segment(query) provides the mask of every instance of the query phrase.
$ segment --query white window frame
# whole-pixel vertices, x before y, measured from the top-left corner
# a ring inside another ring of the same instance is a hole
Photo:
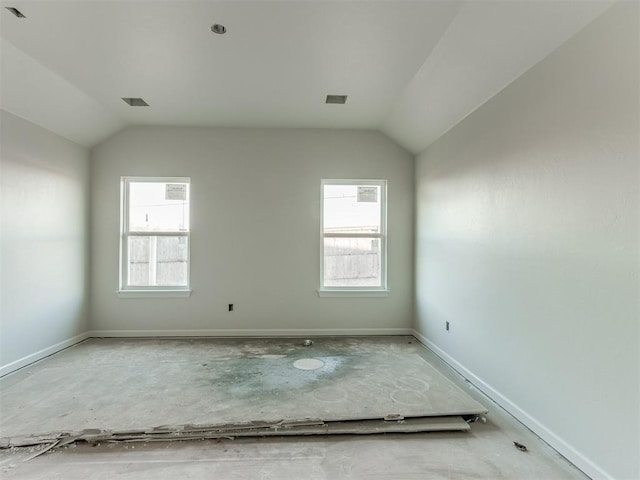
[[[120,237],[119,288],[117,292],[119,297],[187,297],[191,295],[190,282],[190,258],[191,240],[190,236],[191,226],[189,221],[189,230],[185,232],[129,231],[129,202],[130,184],[147,182],[152,183],[187,183],[189,191],[189,216],[191,212],[191,179],[187,177],[138,177],[122,176],[121,181],[121,196]],[[164,236],[187,237],[187,284],[183,286],[134,286],[128,285],[128,239],[131,236],[159,237]]]
[[[359,297],[383,297],[388,295],[387,270],[387,180],[339,179],[324,179],[321,181],[320,198],[321,211],[320,216],[320,287],[317,294],[321,297],[337,297],[343,296]],[[381,285],[376,287],[368,286],[357,287],[353,286],[347,287],[324,286],[324,238],[376,238],[380,240],[381,263]],[[346,185],[369,186],[380,186],[381,197],[380,208],[380,233],[324,233],[324,191],[326,185]]]

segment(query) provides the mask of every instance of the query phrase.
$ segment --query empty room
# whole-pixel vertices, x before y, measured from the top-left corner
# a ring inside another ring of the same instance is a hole
[[[215,478],[224,479],[640,479],[640,1],[402,1],[254,1],[2,0],[0,15],[0,188],[0,477],[10,479]]]

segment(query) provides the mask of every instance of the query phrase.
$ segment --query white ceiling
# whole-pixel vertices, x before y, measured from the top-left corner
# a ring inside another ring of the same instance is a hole
[[[358,1],[192,1],[2,0],[1,5],[17,7],[28,18],[19,20],[4,8],[0,11],[2,59],[0,107],[84,145],[92,146],[130,124],[200,126],[293,127],[379,129],[416,154],[612,5],[610,1]],[[347,105],[325,105],[326,94],[348,94]],[[128,107],[120,97],[143,97],[151,107]],[[229,32],[222,36],[210,32],[211,23],[223,23]]]

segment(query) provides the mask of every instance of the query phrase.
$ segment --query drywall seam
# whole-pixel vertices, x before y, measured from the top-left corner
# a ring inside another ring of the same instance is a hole
[[[4,376],[28,365],[38,361],[83,341],[90,337],[89,332],[85,332],[81,334],[60,342],[14,361],[0,367],[0,377]]]
[[[520,408],[507,397],[477,376],[473,372],[457,361],[425,336],[414,329],[412,333],[423,345],[431,350],[446,363],[460,374],[474,386],[531,430],[554,449],[590,477],[595,479],[614,480],[612,476],[595,464],[557,435],[549,428]]]
[[[297,337],[320,336],[382,336],[413,335],[412,329],[408,328],[363,328],[361,329],[217,329],[195,330],[96,330],[88,332],[89,336],[93,338],[125,337],[133,337],[137,338],[144,337]]]

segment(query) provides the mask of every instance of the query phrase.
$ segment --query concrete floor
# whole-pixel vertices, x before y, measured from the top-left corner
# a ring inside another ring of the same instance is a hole
[[[486,409],[467,395],[429,365],[418,353],[422,348],[417,342],[403,338],[334,338],[317,338],[312,346],[304,347],[301,339],[91,339],[47,360],[0,381],[2,409],[0,427],[3,437],[93,428],[117,430],[144,429],[165,425],[241,423],[251,421],[277,422],[283,420],[319,419],[325,421],[383,418],[392,415],[411,417],[484,413]],[[302,370],[295,366],[306,360],[317,363],[320,369]]]
[[[471,397],[488,408],[487,422],[475,422],[470,432],[411,434],[393,434],[369,436],[336,436],[195,441],[188,442],[86,445],[69,446],[25,461],[39,451],[36,447],[13,449],[0,452],[0,471],[2,478],[31,479],[95,479],[110,478],[153,479],[186,478],[258,479],[354,479],[358,478],[412,479],[416,478],[451,479],[477,478],[546,479],[584,479],[588,478],[527,429],[471,386],[411,337],[367,338],[367,347],[414,352],[419,355]],[[26,372],[41,368],[63,368],[64,357],[78,352],[80,345],[2,380],[3,396],[7,386],[16,385],[29,376]],[[514,441],[527,445],[528,451],[522,452],[513,446]],[[105,372],[99,368],[96,373],[99,379]],[[159,360],[163,355],[161,350],[157,353]]]

